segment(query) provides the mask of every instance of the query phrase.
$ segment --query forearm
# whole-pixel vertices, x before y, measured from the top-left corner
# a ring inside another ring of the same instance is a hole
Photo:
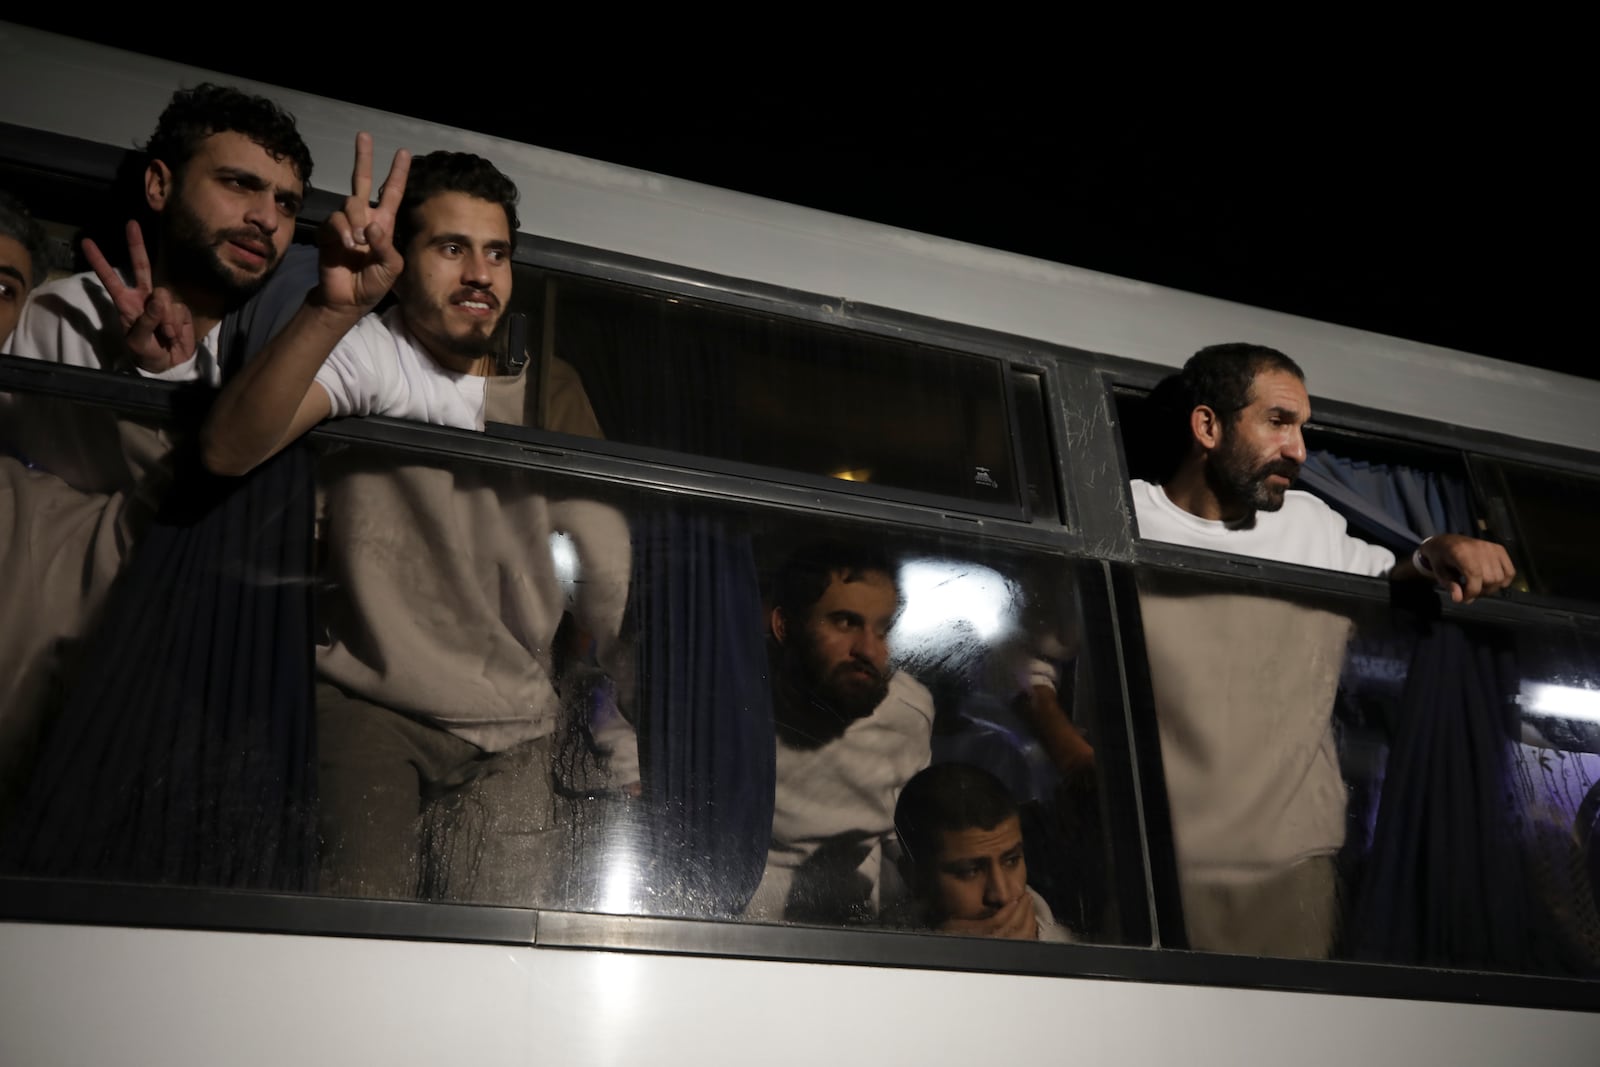
[[[1035,685],[1021,703],[1022,714],[1057,768],[1064,773],[1094,765],[1094,750],[1071,722],[1065,711],[1060,706],[1056,692],[1045,685]]]
[[[243,474],[271,456],[328,413],[325,399],[320,406],[307,403],[317,374],[330,353],[362,316],[352,309],[331,309],[319,303],[314,292],[280,333],[233,377],[216,401],[202,431],[202,457],[208,469],[225,476]]]

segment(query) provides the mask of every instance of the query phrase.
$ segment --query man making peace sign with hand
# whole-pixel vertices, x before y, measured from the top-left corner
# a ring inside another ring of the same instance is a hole
[[[549,751],[563,713],[551,679],[550,651],[565,602],[550,559],[549,534],[560,529],[575,541],[583,574],[572,613],[605,651],[616,641],[632,560],[627,524],[615,509],[591,500],[547,496],[539,480],[429,458],[387,457],[357,448],[326,459],[328,593],[323,602],[330,642],[319,649],[318,736],[324,891],[348,895],[540,902],[541,885],[560,882],[564,867]],[[244,474],[329,416],[380,415],[480,430],[490,409],[497,421],[521,421],[528,375],[500,374],[498,326],[511,300],[517,189],[492,163],[470,154],[437,151],[415,159],[399,151],[373,205],[372,138],[358,136],[351,195],[324,225],[319,242],[319,283],[287,326],[229,382],[209,416],[202,438],[204,460],[218,474]],[[581,425],[550,423],[565,432],[599,433],[585,398]],[[392,290],[396,304],[380,315],[371,313]]]

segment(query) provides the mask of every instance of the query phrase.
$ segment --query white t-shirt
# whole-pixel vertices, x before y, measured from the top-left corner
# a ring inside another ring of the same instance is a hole
[[[1136,479],[1131,481],[1139,532],[1141,538],[1283,562],[1370,576],[1384,576],[1396,563],[1392,551],[1348,535],[1345,520],[1317,497],[1299,490],[1286,491],[1283,508],[1275,512],[1258,511],[1253,528],[1229,529],[1222,521],[1200,518],[1175,505],[1161,487]]]
[[[929,690],[902,670],[892,676],[884,699],[871,714],[852,722],[839,737],[816,749],[799,749],[779,741],[776,752],[776,782],[772,840],[764,876],[745,912],[749,919],[782,920],[797,871],[824,843],[846,841],[859,845],[865,853],[857,869],[866,884],[868,905],[877,912],[884,845],[894,835],[893,812],[906,781],[930,764],[933,704]]]
[[[378,415],[467,429],[483,430],[486,377],[446,370],[425,353],[406,329],[399,308],[392,308],[381,316],[367,315],[339,342],[314,379],[328,394],[332,417]]]
[[[111,296],[95,274],[88,272],[50,282],[35,290],[23,310],[6,351],[15,356],[93,369],[120,370],[126,357],[125,329]],[[160,373],[138,372],[141,376],[155,380],[181,382],[204,380],[214,387],[220,383],[220,370],[215,354],[222,328],[220,323],[198,341],[195,357]]]

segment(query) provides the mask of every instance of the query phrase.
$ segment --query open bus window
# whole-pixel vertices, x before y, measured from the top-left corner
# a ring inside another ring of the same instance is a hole
[[[1343,518],[1353,536],[1403,557],[1424,539],[1443,532],[1483,537],[1486,529],[1461,452],[1362,433],[1310,425],[1303,431],[1307,457],[1295,476],[1294,488],[1317,496]],[[1173,433],[1163,433],[1147,397],[1136,393],[1119,391],[1115,400],[1130,477],[1157,485],[1165,482],[1179,463]]]
[[[1029,498],[1017,475],[1005,368],[997,360],[602,282],[551,275],[544,286],[543,321],[536,326],[544,355],[575,367],[607,439],[893,489],[933,494],[989,509],[1020,509]],[[1030,456],[1029,477],[1043,484],[1052,477],[1048,453]]]
[[[1590,974],[1600,963],[1592,825],[1600,798],[1600,644],[1576,628],[1420,622],[1375,602],[1263,589],[1261,584],[1142,569],[1138,576],[1139,604],[1189,946],[1208,951],[1274,956],[1349,959],[1560,975]]]
[[[38,401],[42,448],[19,432],[2,458],[12,513],[0,558],[24,575],[48,543],[59,588],[18,582],[4,604],[6,659],[33,688],[4,707],[7,804],[0,816],[0,871],[34,876],[460,903],[905,929],[936,929],[935,913],[912,906],[916,864],[904,864],[892,817],[900,787],[929,762],[973,764],[1002,784],[1026,851],[1029,920],[1076,940],[1147,941],[1129,903],[1143,901],[1142,873],[1113,864],[1111,839],[1129,824],[1131,799],[1100,772],[1101,707],[1119,707],[1100,568],[1036,550],[634,489],[427,451],[332,441],[295,445],[243,480],[202,477],[177,436],[89,405],[17,395],[7,402]],[[122,505],[145,488],[125,471],[140,441],[166,473],[137,526],[120,522]],[[815,545],[844,546],[848,557],[800,600],[780,595]],[[94,536],[114,551],[102,576]],[[71,618],[40,642],[56,610]],[[86,452],[105,470],[79,468]]]

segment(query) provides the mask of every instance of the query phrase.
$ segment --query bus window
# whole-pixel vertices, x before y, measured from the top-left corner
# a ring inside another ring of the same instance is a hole
[[[1600,690],[1600,647],[1580,628],[1416,619],[1375,600],[1291,591],[1252,582],[1141,568],[1137,574],[1138,608],[1164,773],[1188,944],[1206,951],[1287,957],[1336,958],[1561,975],[1591,973],[1599,963],[1589,849],[1573,829],[1592,814],[1598,773],[1595,693]]]
[[[52,486],[50,499],[14,487],[18,525],[72,523],[4,550],[24,573],[49,541],[65,586],[8,598],[7,653],[31,688],[6,704],[7,807],[0,828],[0,871],[40,876],[316,893],[339,896],[914,930],[941,928],[893,823],[899,790],[928,763],[973,765],[1003,784],[1026,863],[1030,928],[1084,941],[1148,943],[1124,751],[1116,736],[1120,693],[1099,566],[982,540],[660,493],[436,451],[460,432],[413,426],[408,448],[312,437],[237,481],[201,477],[176,433],[159,439],[164,491],[135,528],[111,504],[139,491],[139,480],[77,470],[66,426],[107,432],[102,465],[118,470],[132,453],[109,410],[48,399],[49,455],[22,436],[2,462],[13,487]],[[78,532],[107,537],[105,573]],[[73,614],[39,643],[51,611]],[[820,551],[821,588],[803,574]]]
[[[546,288],[543,337],[547,353],[575,368],[608,439],[794,471],[864,485],[931,493],[988,509],[1020,510],[1026,495],[1016,476],[1005,369],[994,359],[709,304],[700,300],[553,274]]]

